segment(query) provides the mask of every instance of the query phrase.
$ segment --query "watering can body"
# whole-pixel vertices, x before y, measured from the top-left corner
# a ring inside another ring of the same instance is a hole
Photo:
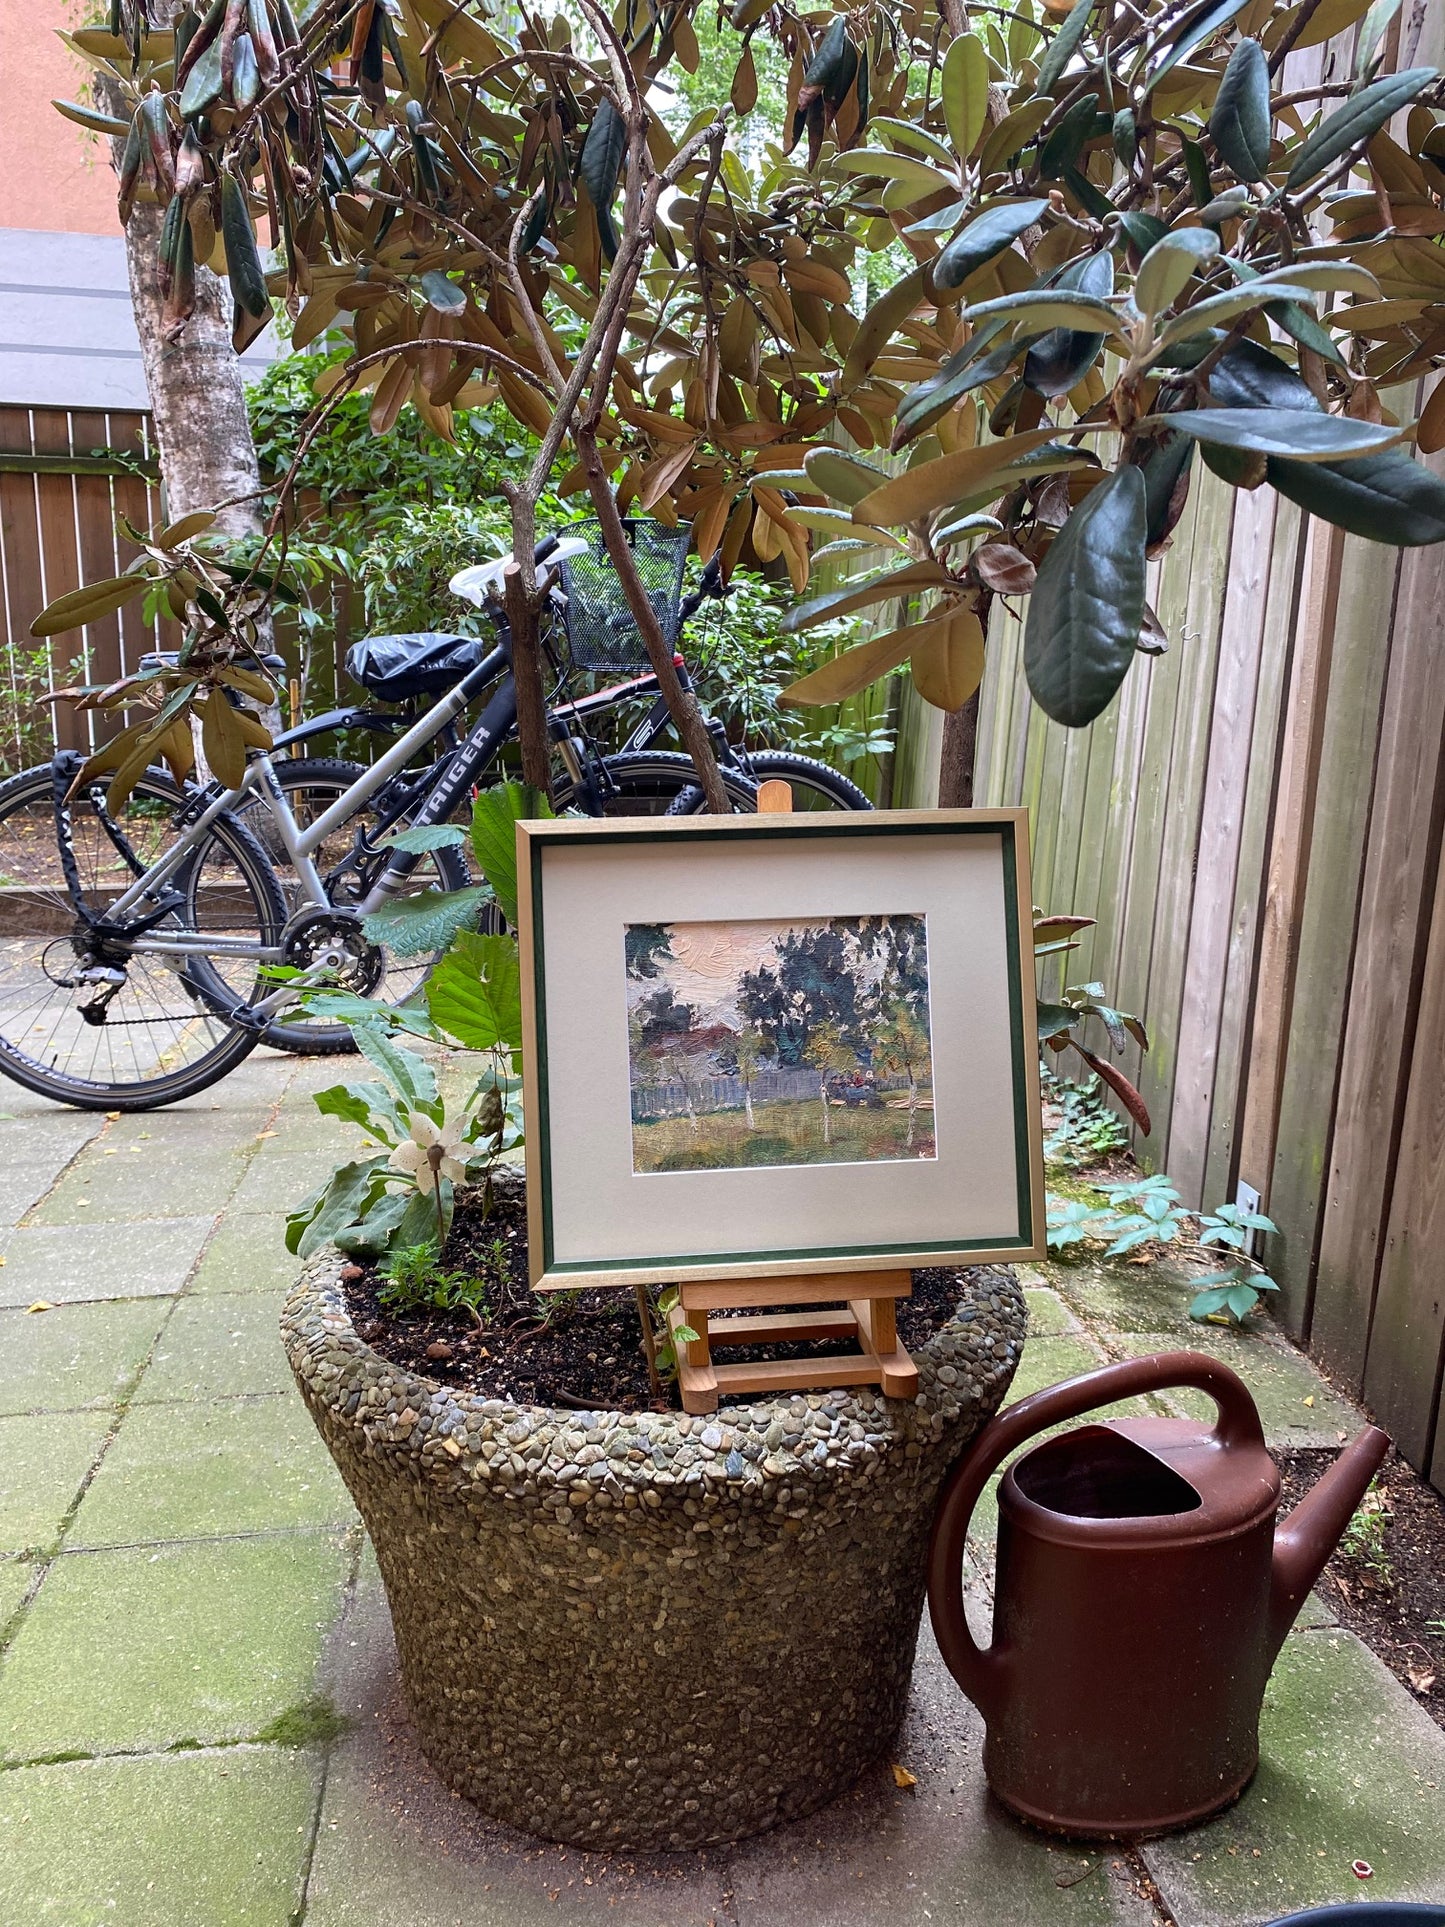
[[[1281,1529],[1275,1529],[1281,1486],[1248,1391],[1228,1368],[1201,1354],[1171,1353],[1111,1366],[1025,1399],[993,1421],[949,1477],[936,1516],[930,1558],[930,1609],[944,1661],[985,1718],[984,1766],[992,1789],[1018,1815],[1051,1831],[1082,1837],[1147,1836],[1190,1825],[1238,1797],[1258,1764],[1258,1716],[1270,1670],[1286,1632],[1389,1445],[1372,1427],[1341,1457]],[[1042,1430],[1121,1398],[1181,1385],[1206,1390],[1219,1406],[1217,1424],[1145,1417],[1094,1424],[1048,1439],[1011,1465],[1000,1483],[993,1643],[985,1652],[975,1646],[963,1614],[961,1566],[968,1521],[990,1475],[1019,1445]]]

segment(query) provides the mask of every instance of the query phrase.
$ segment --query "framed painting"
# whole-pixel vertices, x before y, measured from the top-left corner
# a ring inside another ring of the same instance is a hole
[[[1039,1257],[1046,1249],[1026,811],[976,810],[681,819],[553,820],[518,825],[528,1189],[533,1280],[541,1289],[703,1279],[763,1278]]]

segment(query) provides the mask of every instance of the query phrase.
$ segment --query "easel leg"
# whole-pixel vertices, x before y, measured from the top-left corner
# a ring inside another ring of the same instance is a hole
[[[888,1397],[911,1398],[916,1396],[919,1382],[917,1368],[908,1353],[899,1345],[896,1327],[896,1301],[890,1297],[850,1301],[850,1307],[858,1322],[860,1340],[864,1349],[879,1365],[881,1391]]]

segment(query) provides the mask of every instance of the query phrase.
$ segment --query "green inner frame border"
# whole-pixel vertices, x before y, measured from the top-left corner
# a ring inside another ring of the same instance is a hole
[[[1034,1241],[1026,1231],[1010,1237],[805,1247],[556,1262],[554,1241],[545,965],[543,855],[549,847],[695,841],[712,843],[823,837],[962,835],[1000,836],[1002,849],[1014,1112],[1017,1224],[1030,1228],[1033,1204],[1027,1102],[1027,1041],[1024,1034],[1017,881],[1017,824],[1011,820],[987,822],[890,823],[885,815],[860,814],[801,831],[795,824],[759,822],[722,834],[706,828],[616,832],[587,830],[569,834],[549,823],[547,836],[530,841],[534,997],[536,1014],[535,1068],[538,1096],[537,1143],[542,1197],[544,1274],[651,1270],[665,1275],[677,1269],[807,1259],[901,1255],[925,1256],[946,1251],[1028,1249]]]

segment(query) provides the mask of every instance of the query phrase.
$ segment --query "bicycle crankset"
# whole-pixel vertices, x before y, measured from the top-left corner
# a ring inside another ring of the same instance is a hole
[[[323,968],[331,973],[332,984],[367,997],[380,985],[386,967],[382,950],[367,940],[359,918],[347,911],[310,909],[299,914],[289,923],[281,941],[286,964],[303,969]]]

